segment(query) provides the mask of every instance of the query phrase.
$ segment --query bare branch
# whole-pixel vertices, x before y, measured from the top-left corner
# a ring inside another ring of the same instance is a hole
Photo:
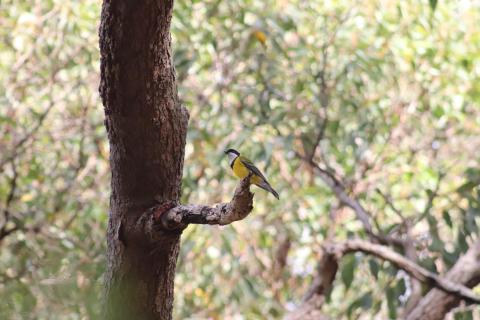
[[[422,297],[422,284],[419,280],[412,277],[410,280],[411,284],[411,293],[404,308],[403,313],[405,314],[409,313]],[[407,220],[404,225],[406,230],[405,229],[404,250],[405,256],[413,262],[417,263],[418,259],[417,251],[416,250],[414,240],[411,234],[411,228]]]
[[[2,228],[0,231],[0,242],[1,244],[2,240],[11,234],[21,229],[19,228],[21,227],[15,226],[12,227],[8,229],[6,228]]]
[[[389,261],[397,267],[405,271],[413,277],[425,283],[432,285],[441,290],[447,293],[452,294],[460,298],[469,302],[480,304],[480,298],[464,285],[456,283],[440,276],[422,267],[394,251],[386,246],[376,244],[363,240],[358,239],[354,240],[350,240],[340,243],[327,244],[325,247],[327,251],[336,256],[340,257],[346,254],[356,252],[361,252],[375,256],[383,260]]]
[[[284,320],[324,320],[329,319],[321,312],[321,308],[325,301],[327,295],[330,291],[338,269],[338,260],[336,256],[330,252],[323,250],[322,256],[320,262],[318,263],[317,270],[314,280],[308,291],[302,300],[302,304],[296,309],[285,317]]]
[[[372,226],[370,222],[370,217],[367,211],[356,201],[350,197],[347,193],[343,184],[336,178],[334,174],[322,168],[314,161],[304,157],[297,153],[299,157],[310,164],[321,178],[331,189],[335,194],[340,201],[345,205],[351,208],[356,213],[357,217],[362,223],[367,233],[372,233],[373,231]]]
[[[311,165],[320,177],[330,188],[335,194],[339,201],[353,210],[356,215],[358,220],[362,223],[363,227],[370,238],[374,241],[383,244],[388,244],[398,246],[404,248],[405,246],[404,240],[390,235],[379,234],[374,231],[371,222],[371,215],[361,204],[358,200],[350,196],[342,182],[330,171],[321,167],[314,161],[296,152],[296,155],[301,159]]]
[[[311,160],[313,160],[316,152],[325,134],[326,128],[329,122],[328,112],[328,108],[330,100],[330,88],[335,87],[336,81],[334,81],[330,86],[327,82],[327,78],[331,78],[331,73],[328,69],[329,59],[329,48],[334,45],[339,31],[344,23],[351,17],[351,9],[342,16],[337,18],[336,24],[333,30],[327,37],[326,41],[324,41],[321,47],[321,65],[320,70],[313,75],[313,79],[318,85],[318,92],[316,95],[320,103],[320,112],[317,116],[319,125],[319,129],[315,136],[311,150],[305,150]],[[328,35],[328,22],[330,17],[324,15],[324,33]]]
[[[323,250],[322,257],[317,267],[317,274],[305,297],[304,295],[303,301],[307,301],[311,299],[314,295],[323,295],[327,294],[330,290],[333,282],[335,278],[336,273],[338,269],[338,258],[331,252],[327,250]]]
[[[253,193],[249,191],[250,184],[249,180],[251,175],[241,180],[235,191],[233,198],[229,203],[222,203],[211,206],[194,204],[173,206],[173,208],[166,208],[163,206],[158,206],[154,209],[153,214],[155,222],[161,229],[168,230],[184,229],[189,224],[199,224],[222,225],[226,225],[239,220],[246,218],[253,208]]]
[[[427,190],[428,200],[427,198],[427,203],[425,207],[422,212],[416,220],[415,223],[417,223],[425,218],[429,213],[433,206],[433,201],[437,198],[439,191],[441,183],[446,174],[442,172],[439,172],[436,184],[434,190]]]
[[[348,194],[345,187],[330,169],[323,169],[316,163],[309,158],[303,157],[297,153],[297,155],[312,166],[317,172],[322,179],[331,189],[335,194],[338,200],[343,204],[351,208],[363,225],[366,232],[373,241],[383,244],[393,245],[402,249],[408,258],[415,263],[417,260],[414,241],[411,236],[409,222],[385,195],[379,189],[378,191],[401,219],[405,232],[403,238],[383,234],[375,233],[372,228],[371,221],[371,214],[361,205],[359,201]],[[412,288],[412,292],[405,311],[409,312],[421,297],[421,281],[413,277],[411,280]]]
[[[463,282],[457,283],[456,279],[449,276],[449,272],[446,277],[442,277],[422,267],[401,255],[397,253],[387,246],[375,244],[371,242],[359,239],[355,239],[337,243],[328,243],[323,245],[323,251],[321,260],[318,265],[316,274],[313,282],[303,300],[302,304],[294,311],[288,315],[285,319],[289,320],[310,319],[318,319],[311,314],[321,315],[320,311],[325,299],[325,295],[331,290],[338,268],[339,263],[342,257],[347,254],[357,252],[362,252],[390,262],[398,268],[403,270],[416,279],[422,282],[438,288],[438,290],[431,290],[459,301],[461,299],[471,303],[480,304],[480,298],[476,295],[468,288],[462,284]],[[467,254],[458,260],[464,262],[472,258],[472,254]],[[427,319],[417,316],[410,319]],[[480,269],[477,260],[476,269]],[[474,273],[478,276],[480,271]],[[469,262],[467,265],[473,265]]]
[[[427,293],[418,303],[414,309],[406,316],[406,319],[411,320],[422,320],[443,319],[450,310],[458,305],[461,300],[458,295],[450,295],[436,288],[434,288]],[[452,268],[446,273],[445,277],[448,281],[457,283],[471,288],[480,283],[480,240],[476,240],[476,242],[472,244],[467,252],[462,256],[458,260]]]
[[[340,202],[345,205],[351,208],[355,213],[357,217],[361,222],[365,230],[368,234],[374,238],[380,237],[374,233],[370,220],[370,214],[363,207],[359,202],[349,196],[346,191],[345,187],[334,174],[329,171],[322,168],[314,161],[297,153],[296,153],[298,157],[305,161],[314,168],[317,173],[320,177],[330,188],[335,194]]]
[[[402,214],[400,210],[396,207],[392,200],[391,196],[384,193],[378,188],[376,188],[375,191],[382,197],[384,201],[393,212],[399,217],[403,224],[407,223],[405,218]]]
[[[381,190],[377,188],[376,191],[384,200],[387,205],[397,214],[401,221],[400,227],[405,229],[404,233],[403,246],[405,256],[412,261],[416,263],[418,258],[413,237],[411,235],[411,221],[405,218],[399,209],[395,205],[390,195],[385,194]],[[409,313],[422,297],[422,286],[421,281],[415,278],[410,278],[409,280],[411,284],[411,293],[404,309],[405,314]]]
[[[55,103],[51,103],[43,113],[39,117],[36,124],[17,142],[15,144],[12,148],[12,153],[1,160],[0,165],[0,172],[2,172],[5,164],[14,160],[25,143],[32,139],[36,132],[40,129],[46,118],[52,109]]]

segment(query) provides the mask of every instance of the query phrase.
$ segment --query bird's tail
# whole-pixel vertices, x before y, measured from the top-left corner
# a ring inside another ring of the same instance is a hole
[[[279,195],[271,186],[267,181],[263,181],[258,184],[255,184],[259,187],[271,193],[278,199],[279,199]]]

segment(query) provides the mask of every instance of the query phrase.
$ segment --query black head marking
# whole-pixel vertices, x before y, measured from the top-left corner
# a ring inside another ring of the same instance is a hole
[[[238,157],[240,154],[237,150],[233,149],[229,149],[223,152],[226,154],[232,153],[237,155]]]

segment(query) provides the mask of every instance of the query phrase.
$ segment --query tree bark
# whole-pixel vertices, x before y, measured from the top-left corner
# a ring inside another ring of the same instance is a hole
[[[457,306],[461,300],[457,295],[448,294],[435,288],[430,290],[419,302],[417,306],[409,313],[406,319],[411,320],[437,320],[444,319],[448,312]],[[480,283],[480,240],[477,240],[469,249],[446,274],[445,279],[471,288]]]
[[[386,246],[359,239],[346,240],[348,241],[327,243],[323,245],[322,259],[319,263],[315,277],[311,286],[299,307],[287,316],[284,320],[291,320],[304,319],[304,320],[325,318],[320,311],[325,300],[325,295],[331,290],[338,268],[339,262],[343,256],[350,253],[361,252],[368,254],[389,262],[408,273],[414,278],[424,283],[437,287],[439,289],[432,289],[406,318],[410,320],[418,319],[427,320],[441,320],[462,299],[468,302],[480,303],[480,298],[472,291],[466,287],[472,287],[480,281],[480,241],[473,245],[465,255],[461,257],[455,265],[444,278],[437,275],[420,266]]]
[[[146,210],[159,202],[177,203],[180,195],[184,152],[188,119],[188,113],[181,105],[177,96],[174,67],[172,63],[170,25],[172,14],[173,0],[158,1],[148,0],[143,1],[131,0],[116,1],[104,0],[102,9],[100,31],[101,73],[100,91],[105,113],[105,123],[110,144],[110,162],[112,173],[110,207],[107,240],[108,244],[104,319],[172,319],[173,284],[181,230],[159,230],[153,239],[138,226],[138,222]]]
[[[285,320],[326,320],[330,319],[324,315],[321,310],[326,298],[327,294],[331,291],[334,279],[338,270],[338,257],[335,256],[335,253],[323,250],[321,259],[317,267],[315,277],[311,286],[303,299],[302,304],[294,311],[286,315]]]

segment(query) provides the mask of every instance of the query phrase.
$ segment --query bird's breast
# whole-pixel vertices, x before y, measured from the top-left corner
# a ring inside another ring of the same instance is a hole
[[[235,175],[241,179],[242,179],[248,176],[249,172],[248,168],[238,159],[236,159],[233,164],[232,168]],[[250,179],[250,183],[257,184],[261,183],[262,179],[256,175],[254,174]]]
[[[248,176],[249,172],[248,168],[237,158],[234,162],[232,168],[235,175],[241,179],[246,178],[244,177]]]

